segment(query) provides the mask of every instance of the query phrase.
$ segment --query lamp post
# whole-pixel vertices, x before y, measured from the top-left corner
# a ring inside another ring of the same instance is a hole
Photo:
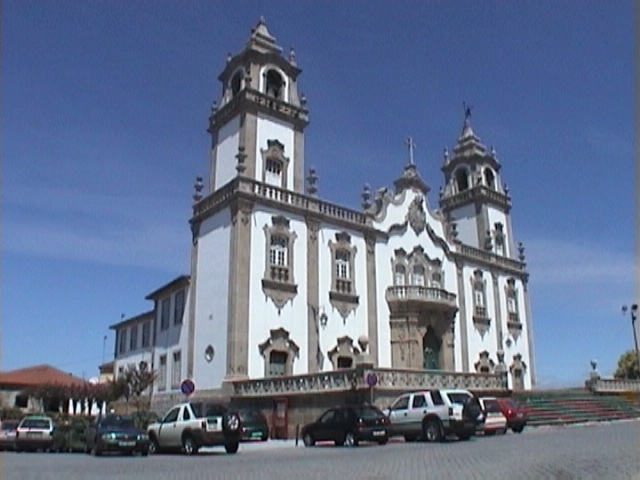
[[[630,308],[625,305],[622,306],[622,311],[625,315],[628,309],[630,312],[632,327],[634,339],[634,343],[636,354],[636,359],[638,363],[639,373],[640,371],[640,351],[638,347],[638,344],[635,324],[637,317],[638,304],[633,303]]]

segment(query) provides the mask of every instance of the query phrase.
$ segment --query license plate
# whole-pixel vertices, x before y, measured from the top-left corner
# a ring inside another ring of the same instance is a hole
[[[251,434],[251,437],[254,438],[261,438],[262,436],[263,435],[259,432],[255,432]]]
[[[42,436],[42,432],[27,432],[27,437],[40,437]]]
[[[135,446],[136,442],[134,441],[123,441],[119,442],[119,444],[120,447],[131,447]]]
[[[385,435],[385,431],[381,430],[378,430],[373,432],[373,436],[383,436]]]

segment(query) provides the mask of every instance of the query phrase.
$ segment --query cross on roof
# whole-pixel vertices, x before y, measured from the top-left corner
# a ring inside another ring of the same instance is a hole
[[[409,161],[411,165],[414,165],[414,149],[415,151],[416,144],[411,136],[409,136],[406,141],[409,151]]]

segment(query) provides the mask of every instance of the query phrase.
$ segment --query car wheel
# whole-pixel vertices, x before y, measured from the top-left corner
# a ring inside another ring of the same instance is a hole
[[[345,435],[343,444],[347,446],[348,447],[354,447],[358,445],[358,441],[353,432],[347,432]]]
[[[483,411],[478,399],[474,395],[465,401],[462,414],[465,419],[471,422],[477,423],[481,421],[483,415]]]
[[[102,451],[97,443],[92,447],[91,454],[94,456],[100,456],[102,455]]]
[[[228,443],[225,443],[225,451],[230,454],[235,454],[238,450],[239,446],[239,442],[232,442]]]
[[[467,441],[471,438],[472,434],[470,433],[461,433],[457,435],[458,439],[463,441]]]
[[[442,433],[439,422],[436,420],[427,420],[423,425],[423,436],[427,442],[436,442],[442,440]]]
[[[140,453],[140,455],[144,457],[148,456],[149,452],[147,448],[147,450],[143,449],[141,449],[139,453]]]
[[[497,430],[486,430],[485,432],[485,436],[491,436],[495,435],[496,431]]]
[[[192,436],[190,435],[185,435],[183,438],[182,444],[183,450],[186,455],[194,455],[198,452],[198,448]]]
[[[523,429],[524,431],[524,426],[521,426],[517,427],[513,427],[512,430],[515,433],[522,433]]]
[[[413,442],[417,440],[418,436],[416,435],[412,435],[406,434],[408,435],[404,435],[404,438],[405,442]]]
[[[148,453],[155,454],[159,453],[160,449],[159,444],[155,436],[151,436],[149,442]]]
[[[383,438],[379,440],[378,439],[378,444],[381,445],[385,445],[387,444],[389,439],[387,438],[389,437],[384,437],[386,438]]]
[[[311,434],[312,433],[306,432],[303,436],[303,442],[306,447],[310,447],[315,445],[315,440]]]

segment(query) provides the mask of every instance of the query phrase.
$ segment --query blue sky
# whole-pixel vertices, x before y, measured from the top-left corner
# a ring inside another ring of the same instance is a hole
[[[483,142],[496,148],[513,201],[512,215],[516,240],[524,242],[530,271],[538,380],[541,387],[581,385],[595,357],[602,375],[612,375],[619,355],[633,346],[630,318],[621,315],[621,305],[634,301],[634,230],[637,219],[634,194],[633,121],[633,2],[373,1],[182,1],[52,1],[7,0],[3,3],[2,152],[2,368],[8,370],[45,362],[88,379],[113,352],[113,334],[107,326],[151,308],[144,296],[189,269],[189,220],[194,177],[207,174],[210,140],[205,130],[210,106],[220,93],[218,79],[228,53],[240,51],[261,14],[285,52],[293,44],[302,73],[298,83],[308,99],[311,122],[306,132],[306,165],[317,167],[321,197],[358,209],[363,182],[375,188],[392,185],[408,159],[404,140],[411,134],[417,143],[416,164],[431,188],[430,206],[437,207],[442,149],[454,145],[463,124],[463,100],[473,105],[473,127]]]

